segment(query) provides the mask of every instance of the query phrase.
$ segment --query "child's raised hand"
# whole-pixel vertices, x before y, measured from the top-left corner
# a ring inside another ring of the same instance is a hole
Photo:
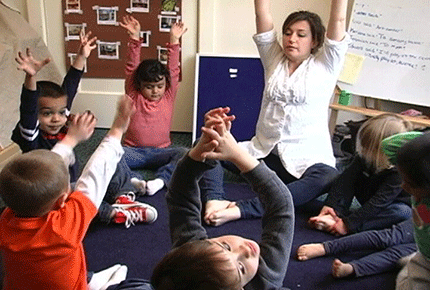
[[[77,114],[71,119],[66,137],[63,139],[63,143],[65,143],[72,147],[74,147],[81,142],[86,140],[90,138],[94,131],[97,120],[93,113],[87,111],[82,114]]]
[[[123,21],[119,23],[121,24],[119,25],[126,29],[128,33],[133,39],[138,40],[140,39],[140,33],[141,27],[139,21],[133,17],[128,15],[127,15],[123,17]]]
[[[79,37],[80,41],[80,46],[78,51],[78,55],[81,55],[85,57],[86,58],[88,58],[91,53],[91,51],[95,49],[97,46],[95,43],[97,39],[97,37],[94,37],[90,38],[90,37],[92,33],[90,30],[89,32],[85,34],[83,29],[82,31],[81,29]]]
[[[231,129],[231,123],[235,118],[235,116],[233,115],[226,115],[230,112],[230,108],[228,107],[221,107],[210,110],[206,113],[204,117],[205,125],[206,123],[206,122],[210,120],[211,117],[219,116],[224,120],[226,129],[228,131],[232,130]]]
[[[34,58],[30,48],[26,48],[26,54],[23,53],[19,51],[17,56],[15,59],[18,64],[18,65],[17,69],[20,70],[24,71],[27,75],[31,76],[35,76],[43,67],[51,61],[51,60],[52,59],[48,58],[43,59],[45,60],[39,61]]]
[[[187,28],[186,28],[183,22],[177,22],[173,23],[170,29],[170,43],[173,44],[178,44],[180,39],[184,33],[189,29]]]

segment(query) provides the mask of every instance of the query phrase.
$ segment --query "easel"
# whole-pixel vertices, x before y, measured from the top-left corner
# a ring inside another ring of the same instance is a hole
[[[330,105],[331,112],[329,122],[329,129],[332,136],[336,125],[339,111],[345,111],[363,115],[369,117],[376,116],[387,112],[379,110],[380,106],[379,100],[371,98],[375,101],[375,109],[372,109],[354,106],[346,105],[342,105],[338,103],[340,93],[340,89],[336,86],[334,94],[333,101]],[[406,120],[409,121],[417,127],[430,127],[430,119],[424,118],[420,116],[408,116],[398,114]],[[369,98],[368,96],[364,98]]]

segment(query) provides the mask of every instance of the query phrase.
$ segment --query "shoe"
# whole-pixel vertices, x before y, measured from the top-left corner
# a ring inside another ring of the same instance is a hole
[[[153,207],[147,204],[136,201],[134,201],[134,194],[127,193],[118,197],[115,204],[111,205],[116,209],[117,212],[113,219],[113,222],[118,223],[124,223],[126,228],[128,228],[138,222],[147,223],[152,223],[157,219],[158,215],[157,210]]]

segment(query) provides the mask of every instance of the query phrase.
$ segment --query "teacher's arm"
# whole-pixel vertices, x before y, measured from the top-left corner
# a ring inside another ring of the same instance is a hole
[[[341,41],[345,37],[346,31],[346,22],[347,8],[348,0],[332,0],[331,5],[330,16],[327,28],[327,37],[332,40],[337,41]]]
[[[272,30],[274,26],[273,24],[273,20],[272,16],[270,12],[270,0],[254,0],[255,9],[257,34],[258,34]]]

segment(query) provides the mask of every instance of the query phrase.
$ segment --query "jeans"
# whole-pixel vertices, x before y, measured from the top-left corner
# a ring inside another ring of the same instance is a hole
[[[356,277],[378,274],[395,269],[397,263],[400,258],[407,256],[415,252],[417,248],[414,239],[413,225],[412,218],[386,229],[380,230],[365,231],[323,243],[327,255],[335,255],[354,251],[369,250],[374,250],[379,251],[348,263],[353,266]]]
[[[125,280],[118,284],[112,285],[107,288],[107,290],[151,290],[155,289],[153,288],[148,280],[136,278],[130,278]]]
[[[337,177],[338,173],[337,169],[321,163],[314,164],[306,170],[299,180],[287,172],[283,166],[278,156],[270,154],[263,160],[269,168],[276,172],[279,178],[286,184],[292,195],[295,206],[299,206],[304,204],[327,192],[327,191],[333,180]],[[223,179],[223,170],[220,165],[205,173],[200,181],[200,185],[203,202],[213,199],[221,200],[226,198],[222,185]],[[241,212],[241,218],[260,218],[263,214],[263,209],[259,199],[256,197],[251,199],[235,201]],[[223,167],[238,174],[239,170],[231,163],[223,161],[221,163]]]
[[[132,169],[140,169],[144,168],[147,169],[156,170],[155,177],[162,179],[166,185],[169,182],[174,169],[177,163],[182,156],[184,156],[188,149],[181,147],[155,148],[153,147],[123,147],[125,152],[123,157],[127,165]]]

